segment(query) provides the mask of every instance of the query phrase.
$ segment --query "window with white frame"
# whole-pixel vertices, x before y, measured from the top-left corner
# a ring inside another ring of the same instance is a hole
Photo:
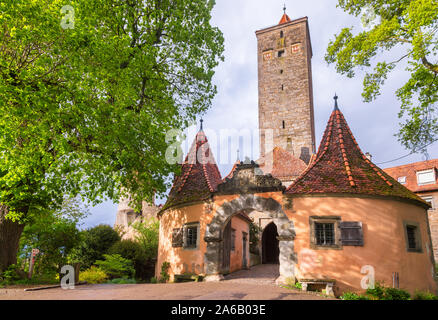
[[[406,184],[406,176],[401,176],[403,177],[398,177],[398,179],[397,179],[400,184]]]
[[[422,185],[431,184],[435,183],[436,179],[435,174],[435,169],[427,169],[429,170],[418,171],[417,174],[417,181],[418,185]]]

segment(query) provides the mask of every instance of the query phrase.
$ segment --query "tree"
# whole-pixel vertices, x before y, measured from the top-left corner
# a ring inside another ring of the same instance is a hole
[[[73,0],[68,7],[62,0],[7,0],[0,3],[0,241],[0,271],[16,261],[19,239],[25,224],[44,210],[61,206],[64,194],[73,197],[78,195],[94,204],[106,197],[115,201],[128,194],[132,196],[134,205],[139,207],[142,200],[151,201],[153,193],[164,193],[167,186],[165,177],[179,169],[177,165],[166,162],[166,133],[171,129],[183,129],[201,113],[208,109],[217,89],[212,83],[214,69],[223,57],[223,37],[221,32],[210,24],[210,14],[215,2],[211,0],[190,0],[186,1],[166,0]]]
[[[74,262],[80,262],[82,271],[92,266],[96,260],[103,259],[104,256],[108,251],[116,242],[120,241],[120,235],[108,225],[101,224],[95,227],[82,231],[80,236],[81,238],[79,245],[73,249],[70,259]]]
[[[25,226],[20,239],[20,248],[19,253],[22,258],[30,258],[32,248],[40,249],[38,264],[35,269],[51,272],[53,274],[59,273],[62,266],[67,264],[67,258],[73,248],[79,244],[80,239],[78,227],[79,221],[85,217],[88,213],[88,209],[81,206],[78,199],[65,199],[62,209],[58,211],[50,211],[33,217],[35,220]]]
[[[135,239],[140,245],[145,254],[146,259],[156,259],[158,254],[159,234],[159,226],[160,228],[159,220],[155,218],[151,218],[141,221],[133,222],[132,227],[136,232]]]
[[[372,71],[366,72],[363,82],[363,97],[366,102],[374,100],[379,94],[389,73],[402,63],[406,62],[406,69],[410,74],[410,79],[400,88],[396,91],[396,95],[401,103],[399,118],[403,119],[397,136],[402,144],[413,152],[423,151],[424,147],[436,141],[438,133],[438,115],[437,111],[438,89],[438,61],[436,57],[438,46],[438,2],[434,0],[339,0],[338,5],[345,11],[357,17],[361,16],[365,29],[354,36],[352,27],[343,28],[333,41],[329,43],[325,58],[328,63],[336,63],[337,72],[353,78],[357,68],[369,68],[374,67]],[[384,59],[382,52],[388,51],[391,56],[396,55],[395,59]]]

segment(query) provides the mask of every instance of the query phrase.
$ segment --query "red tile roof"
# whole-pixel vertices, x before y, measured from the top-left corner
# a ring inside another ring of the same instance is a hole
[[[438,191],[438,179],[437,181],[438,173],[438,159],[430,159],[432,160],[423,161],[384,169],[384,171],[395,179],[397,179],[400,177],[406,177],[406,184],[403,185],[412,191],[418,193],[423,192]],[[421,171],[429,169],[435,169],[435,183],[424,185],[418,185],[416,172]]]
[[[342,113],[338,108],[337,103],[332,113],[329,120],[315,159],[307,169],[303,172],[301,176],[290,185],[284,193],[289,194],[361,194],[381,196],[387,196],[413,200],[418,204],[426,206],[424,201],[371,162],[362,152],[357,143]]]
[[[275,177],[279,179],[294,179],[298,177],[307,167],[306,163],[302,160],[296,157],[287,151],[279,147],[275,147],[272,151],[266,154],[265,156],[256,161],[260,165],[260,169],[266,174],[270,174]]]
[[[235,170],[236,172],[237,167],[241,162],[240,160],[236,160],[236,161],[233,166],[230,172],[227,176],[223,178],[223,182],[224,182],[228,179],[231,179],[233,177]]]
[[[182,166],[180,175],[175,177],[174,182],[166,203],[163,208],[163,210],[176,205],[205,200],[209,198],[213,192],[215,192],[218,184],[222,182],[221,176],[208,142],[207,138],[201,129],[196,136]]]
[[[285,13],[284,13],[279,23],[279,24],[283,24],[291,21],[290,17]]]

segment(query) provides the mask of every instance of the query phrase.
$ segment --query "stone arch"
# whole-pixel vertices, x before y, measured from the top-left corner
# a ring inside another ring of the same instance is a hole
[[[279,261],[280,281],[284,281],[286,278],[295,277],[296,254],[294,252],[294,246],[295,232],[293,222],[289,220],[282,208],[281,204],[272,198],[267,198],[251,194],[247,195],[243,195],[231,201],[224,203],[221,207],[217,209],[210,224],[207,225],[204,239],[207,245],[206,252],[204,257],[207,279],[217,280],[221,278],[220,271],[220,266],[222,265],[221,244],[222,238],[221,231],[229,219],[238,212],[262,211],[268,213],[269,217],[272,218],[277,228],[280,252]]]

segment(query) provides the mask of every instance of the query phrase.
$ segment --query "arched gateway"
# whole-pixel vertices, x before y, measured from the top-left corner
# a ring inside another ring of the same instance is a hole
[[[207,244],[207,248],[204,257],[205,270],[207,275],[207,280],[218,280],[222,279],[221,270],[223,264],[222,243],[222,233],[229,220],[235,215],[241,212],[248,213],[254,211],[264,212],[270,217],[277,228],[279,244],[279,263],[280,281],[284,281],[287,278],[295,278],[295,272],[296,255],[294,252],[294,244],[295,234],[293,222],[289,220],[284,212],[280,203],[270,197],[266,197],[261,194],[243,194],[233,200],[224,203],[215,211],[214,216],[210,224],[207,225],[204,240]]]

